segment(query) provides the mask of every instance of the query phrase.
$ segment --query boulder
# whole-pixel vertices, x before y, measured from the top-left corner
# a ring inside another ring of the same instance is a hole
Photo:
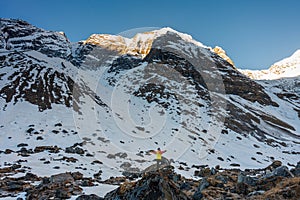
[[[272,162],[272,164],[265,168],[271,170],[276,169],[276,168],[281,166],[282,164],[282,162],[278,160],[276,160]]]
[[[238,179],[237,182],[239,183],[243,183],[247,185],[254,186],[255,186],[258,180],[258,178],[254,177],[252,177],[248,176],[243,173],[241,173],[238,175]]]
[[[273,176],[278,176],[289,177],[291,176],[291,172],[289,170],[286,166],[279,166],[281,167],[277,167],[272,173]]]
[[[84,154],[84,150],[82,148],[78,147],[67,147],[65,150],[66,153],[77,154],[81,155]]]
[[[215,175],[217,172],[217,171],[213,166],[211,169],[211,175]]]
[[[203,178],[200,183],[198,187],[198,191],[200,191],[200,192],[206,188],[210,185],[206,178]]]
[[[59,174],[53,175],[50,177],[50,182],[53,183],[69,183],[74,182],[74,178],[72,177],[71,173],[63,173]]]

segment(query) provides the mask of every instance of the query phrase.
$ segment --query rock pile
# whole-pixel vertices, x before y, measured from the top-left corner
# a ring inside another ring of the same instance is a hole
[[[300,166],[300,161],[294,169],[289,170],[286,166],[282,166],[281,162],[275,161],[269,167],[262,169],[250,169],[243,171],[239,169],[229,169],[211,168],[203,167],[197,174],[201,175],[201,180],[187,179],[175,173],[172,168],[165,168],[158,172],[151,172],[143,176],[141,180],[134,182],[125,182],[117,189],[107,194],[104,198],[105,200],[128,199],[191,199],[195,200],[206,199],[272,199],[300,199],[300,178],[299,174]]]
[[[12,175],[18,172],[22,171],[21,165],[15,165],[0,169],[0,198],[9,196],[14,197],[21,192],[26,192],[26,199],[32,200],[39,199],[66,199],[77,196],[77,200],[97,200],[101,199],[108,200],[131,199],[131,200],[140,199],[196,200],[205,199],[247,199],[251,200],[262,199],[292,199],[296,200],[300,199],[300,161],[291,169],[285,166],[279,161],[275,161],[269,166],[263,169],[249,169],[245,170],[235,169],[223,169],[219,167],[211,168],[204,166],[200,167],[195,173],[199,180],[186,178],[174,172],[173,166],[167,166],[157,171],[144,172],[138,179],[132,180],[125,177],[112,177],[107,180],[101,181],[96,178],[87,178],[78,172],[69,172],[53,175],[49,177],[39,177],[30,173],[18,178],[9,177],[8,174]],[[104,198],[98,196],[94,194],[88,195],[84,194],[82,187],[94,187],[98,182],[105,184],[115,184],[120,185],[118,188],[106,194]]]
[[[1,179],[0,180],[0,198],[5,197],[15,197],[22,192],[26,192],[26,199],[32,200],[39,199],[67,199],[75,195],[81,195],[83,190],[82,187],[91,187],[95,185],[94,182],[95,180],[91,178],[85,178],[81,173],[77,172],[73,173],[69,172],[53,175],[50,177],[39,177],[31,173],[25,173],[27,175],[16,178],[11,177],[7,176]],[[19,170],[20,166],[14,166],[0,169],[0,175],[15,174],[17,170]]]

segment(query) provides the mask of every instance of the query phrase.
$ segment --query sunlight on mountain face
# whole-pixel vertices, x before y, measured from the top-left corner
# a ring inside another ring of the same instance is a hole
[[[156,30],[134,34],[134,36],[130,38],[119,36],[123,34],[118,35],[98,34],[91,35],[83,44],[88,44],[97,45],[110,50],[115,51],[121,54],[127,54],[144,57],[150,52],[152,45],[153,41],[157,38],[169,33],[173,33],[178,35],[184,40],[195,44],[201,47],[205,47],[202,44],[193,40],[191,36],[186,34],[180,33],[168,27],[167,28],[163,28]],[[132,33],[125,33],[122,35],[132,35]],[[144,31],[144,28],[142,28],[138,31]],[[134,32],[137,30],[133,30],[129,32]],[[147,26],[145,29],[148,30]]]

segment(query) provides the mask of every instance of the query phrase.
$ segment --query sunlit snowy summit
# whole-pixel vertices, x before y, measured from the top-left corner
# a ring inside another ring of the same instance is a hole
[[[265,70],[241,70],[241,72],[253,79],[260,80],[271,80],[283,78],[294,77],[300,76],[300,50],[295,51],[290,57],[284,59],[273,64],[269,69]]]

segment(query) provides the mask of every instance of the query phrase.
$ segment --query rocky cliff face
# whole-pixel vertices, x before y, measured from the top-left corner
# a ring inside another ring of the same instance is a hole
[[[265,165],[276,159],[292,164],[299,153],[300,107],[298,95],[295,89],[297,83],[288,79],[270,82],[260,82],[252,80],[244,75],[210,48],[194,40],[190,36],[168,28],[138,34],[132,38],[99,34],[93,35],[85,41],[71,44],[64,34],[40,29],[20,20],[0,19],[0,106],[4,114],[0,116],[0,129],[4,134],[0,141],[0,155],[7,159],[26,157],[29,163],[35,163],[36,155],[45,156],[43,165],[56,164],[48,171],[69,168],[90,171],[95,169],[95,163],[99,163],[104,172],[115,170],[114,174],[120,171],[141,172],[153,162],[148,150],[160,147],[167,149],[166,157],[175,160],[175,168],[190,174],[194,173],[192,166],[205,162],[210,165],[253,167]],[[35,152],[35,147],[48,146],[51,150],[56,144],[60,150],[51,153]],[[70,153],[84,157],[68,158]],[[33,164],[32,168],[36,169],[40,166]],[[8,146],[13,139],[15,144]],[[167,189],[174,186],[166,184]],[[283,81],[289,82],[289,88]],[[90,159],[88,165],[84,160]],[[26,147],[15,145],[20,143]],[[60,158],[63,154],[65,159]]]
[[[1,25],[0,23],[1,31],[0,37],[1,43],[1,49],[11,50],[12,51],[16,50],[20,51],[29,50],[35,50],[40,52],[48,56],[53,57],[57,57],[66,58],[70,53],[70,43],[64,34],[60,32],[45,31],[45,30],[35,27],[25,21],[19,20],[1,19]]]

